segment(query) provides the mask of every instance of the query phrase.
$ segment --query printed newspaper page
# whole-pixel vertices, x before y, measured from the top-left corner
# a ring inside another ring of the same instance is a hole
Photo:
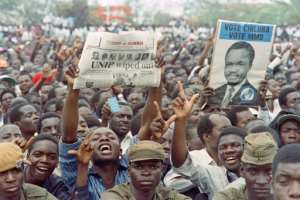
[[[148,32],[137,31],[133,32],[129,32],[120,34],[104,32],[92,32],[88,34],[80,61],[79,62],[79,66],[80,72],[74,83],[74,89],[87,88],[94,88],[109,87],[113,85],[134,86],[141,86],[158,87],[160,83],[160,76],[161,70],[155,66],[155,60],[157,44],[156,38],[154,32]]]
[[[256,105],[258,101],[257,96],[257,90],[260,81],[264,79],[267,66],[269,63],[269,58],[271,51],[275,30],[275,25],[240,22],[218,20],[217,33],[214,49],[211,69],[209,85],[215,90],[215,94],[209,100],[209,104],[219,105],[222,107],[226,107],[229,105]]]

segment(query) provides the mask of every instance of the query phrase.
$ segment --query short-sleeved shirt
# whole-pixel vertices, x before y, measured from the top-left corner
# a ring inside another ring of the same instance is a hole
[[[102,194],[102,200],[135,200],[135,198],[133,194],[130,189],[130,185],[131,184],[128,183],[124,184],[118,185],[106,191]],[[153,200],[190,200],[192,199],[179,193],[174,190],[165,187],[159,186],[158,186],[155,194]]]

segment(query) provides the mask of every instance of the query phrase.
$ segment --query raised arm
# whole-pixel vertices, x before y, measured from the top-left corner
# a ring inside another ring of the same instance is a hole
[[[184,93],[184,90],[182,84],[178,81],[179,95],[174,101],[172,105],[176,116],[175,124],[175,128],[172,143],[172,148],[171,157],[173,165],[177,168],[181,166],[183,164],[187,157],[188,151],[185,129],[189,115],[195,102],[199,95],[197,94],[193,95],[191,99],[188,101]]]
[[[77,138],[77,130],[79,114],[78,113],[78,108],[79,90],[74,90],[73,88],[74,78],[77,76],[78,72],[78,68],[73,65],[68,68],[68,69],[65,74],[65,78],[68,83],[69,89],[68,93],[66,96],[63,112],[63,132],[62,141],[65,143],[72,143],[76,142]]]
[[[157,87],[153,87],[149,89],[148,94],[147,100],[145,105],[142,117],[141,127],[139,132],[138,135],[139,139],[142,140],[148,140],[151,138],[151,134],[150,127],[152,121],[156,116],[156,108],[154,104],[154,100],[155,101],[160,105],[161,104],[162,92],[162,82],[161,82],[160,86],[156,88]],[[159,61],[158,61],[156,65],[162,69],[164,63],[162,59]]]
[[[215,29],[212,35],[208,38],[204,48],[200,56],[198,61],[198,65],[201,66],[203,65],[205,60],[207,56],[209,51],[213,45],[215,34],[216,29]]]

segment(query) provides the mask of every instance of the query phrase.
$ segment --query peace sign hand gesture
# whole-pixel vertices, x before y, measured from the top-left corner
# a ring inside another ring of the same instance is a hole
[[[160,138],[168,129],[172,122],[174,122],[176,118],[176,115],[172,115],[167,121],[164,120],[161,113],[159,104],[155,101],[154,100],[154,104],[156,109],[156,116],[151,123],[150,128],[150,129],[152,133],[152,139],[155,140]]]
[[[190,100],[188,100],[184,92],[184,90],[181,82],[177,82],[177,83],[179,90],[179,95],[174,101],[172,104],[173,109],[177,119],[180,118],[187,118],[189,115],[191,111],[193,106],[197,99],[199,95],[200,94],[194,94]]]

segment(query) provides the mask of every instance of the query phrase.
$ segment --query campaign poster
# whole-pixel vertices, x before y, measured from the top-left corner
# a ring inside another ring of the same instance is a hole
[[[240,105],[255,106],[258,102],[258,98],[257,91],[260,81],[264,79],[266,69],[269,63],[269,58],[271,53],[275,30],[275,25],[254,23],[219,20],[217,26],[217,31],[216,35],[211,68],[209,85],[214,89],[215,93],[212,97],[209,98],[209,104],[219,105],[224,108],[228,107],[230,105]]]

